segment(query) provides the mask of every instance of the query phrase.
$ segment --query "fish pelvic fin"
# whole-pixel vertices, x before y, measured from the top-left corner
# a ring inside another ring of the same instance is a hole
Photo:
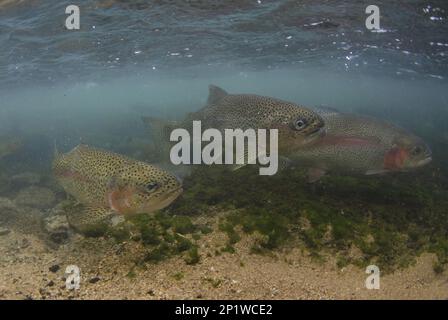
[[[66,213],[67,218],[69,225],[77,231],[83,234],[89,235],[97,234],[101,230],[105,230],[108,225],[107,219],[114,214],[110,209],[103,207],[99,207],[85,206],[79,204],[69,209]]]
[[[218,103],[221,99],[228,95],[228,94],[226,91],[219,87],[214,85],[209,85],[209,94],[207,102],[208,105],[214,104]]]

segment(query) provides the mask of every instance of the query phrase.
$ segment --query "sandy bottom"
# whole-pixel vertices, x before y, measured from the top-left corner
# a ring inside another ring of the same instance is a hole
[[[339,270],[330,255],[325,262],[317,262],[299,250],[293,249],[275,253],[271,256],[251,254],[250,249],[253,239],[245,236],[235,247],[236,253],[215,255],[215,247],[224,245],[227,237],[220,232],[214,232],[200,239],[201,261],[195,265],[187,265],[180,256],[157,263],[136,267],[135,261],[144,254],[144,248],[132,241],[118,245],[112,239],[85,239],[77,236],[69,244],[53,248],[41,237],[12,229],[10,233],[0,236],[0,299],[448,299],[448,273],[435,274],[432,267],[436,257],[429,254],[422,255],[413,266],[380,277],[380,290],[370,290],[365,287],[366,271],[352,265]],[[69,265],[77,265],[81,271],[81,281],[79,290],[68,290],[65,285],[65,268]]]

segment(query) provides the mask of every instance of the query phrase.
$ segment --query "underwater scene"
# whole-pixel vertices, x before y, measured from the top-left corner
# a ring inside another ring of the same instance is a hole
[[[142,299],[146,300],[201,299],[448,299],[448,3],[442,0],[377,1],[313,0],[155,0],[151,1],[97,0],[0,0],[0,299]]]

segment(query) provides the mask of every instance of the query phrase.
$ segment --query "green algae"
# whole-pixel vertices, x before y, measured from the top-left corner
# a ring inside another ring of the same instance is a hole
[[[196,208],[209,206],[221,210],[231,210],[220,222],[219,229],[227,234],[228,242],[223,250],[216,250],[217,254],[234,251],[233,245],[239,241],[241,236],[235,231],[239,228],[245,233],[252,234],[256,232],[263,236],[252,248],[252,252],[265,254],[270,251],[286,246],[302,246],[308,250],[312,256],[322,258],[322,251],[329,251],[337,254],[337,266],[344,266],[351,263],[362,267],[375,262],[385,273],[412,264],[417,256],[426,251],[436,253],[438,260],[435,270],[443,269],[448,262],[447,234],[448,230],[448,199],[447,182],[443,178],[431,177],[429,170],[421,172],[380,176],[353,176],[331,175],[314,184],[307,183],[303,172],[299,170],[289,170],[270,177],[259,176],[255,167],[247,167],[231,173],[220,167],[198,168],[185,182],[186,188],[183,196],[177,204],[170,209],[171,213],[178,214],[196,212]],[[359,250],[359,254],[353,256],[351,252],[355,246]]]
[[[205,280],[204,281],[208,282],[213,288],[217,288],[220,287],[223,282],[223,280],[219,279],[209,278],[211,277],[207,277],[203,279]]]
[[[200,259],[199,251],[197,246],[192,246],[187,252],[187,253],[184,258],[184,261],[189,265],[193,265],[199,263]]]
[[[171,216],[159,211],[156,215],[142,214],[134,215],[128,219],[136,228],[140,232],[141,238],[141,242],[149,248],[142,262],[157,263],[166,259],[180,254],[184,256],[184,261],[188,264],[195,264],[199,262],[200,256],[197,246],[194,242],[193,232],[197,231],[197,226],[193,224],[190,218],[185,216]],[[191,235],[191,239],[186,236]]]
[[[158,212],[154,214],[137,214],[126,217],[125,221],[113,226],[105,222],[83,226],[82,230],[77,230],[87,237],[106,237],[114,239],[118,243],[122,243],[131,240],[142,243],[146,249],[146,253],[143,259],[137,262],[139,264],[146,263],[156,263],[177,255],[182,255],[187,264],[197,264],[200,260],[200,256],[199,251],[195,242],[200,239],[201,234],[209,233],[212,230],[206,226],[196,226],[188,216],[169,215],[164,212]],[[73,210],[79,210],[81,206],[70,200],[63,202],[63,209],[68,215]]]
[[[172,275],[172,276],[175,280],[179,281],[183,279],[185,275],[183,272],[177,272]]]

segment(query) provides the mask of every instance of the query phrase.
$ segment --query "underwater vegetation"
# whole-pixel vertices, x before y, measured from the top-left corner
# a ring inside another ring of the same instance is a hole
[[[410,265],[416,256],[425,251],[434,252],[439,259],[433,270],[441,273],[448,262],[448,193],[442,179],[428,179],[431,169],[411,174],[400,174],[388,176],[344,176],[332,175],[324,178],[320,183],[310,184],[306,182],[305,173],[300,170],[289,170],[270,177],[258,176],[252,167],[229,174],[224,168],[214,168],[198,168],[184,183],[185,191],[183,195],[170,209],[173,214],[196,214],[208,206],[221,207],[232,212],[223,218],[219,228],[228,234],[228,244],[225,251],[232,252],[233,245],[241,239],[237,230],[251,234],[256,232],[262,235],[252,249],[253,253],[264,253],[283,247],[302,245],[314,256],[319,257],[324,250],[329,250],[337,255],[339,268],[351,263],[362,266],[374,263],[380,266],[385,272]]]
[[[137,264],[150,263],[156,263],[176,255],[182,255],[186,264],[191,265],[198,263],[200,260],[200,256],[196,242],[204,234],[210,233],[212,230],[205,226],[193,223],[189,217],[185,216],[175,216],[169,215],[164,212],[158,212],[154,214],[136,214],[128,217],[125,221],[113,226],[106,223],[100,223],[92,225],[88,228],[82,230],[83,234],[88,237],[98,237],[105,236],[113,238],[119,243],[130,240],[143,243],[147,250],[145,256],[141,261],[137,261]]]

